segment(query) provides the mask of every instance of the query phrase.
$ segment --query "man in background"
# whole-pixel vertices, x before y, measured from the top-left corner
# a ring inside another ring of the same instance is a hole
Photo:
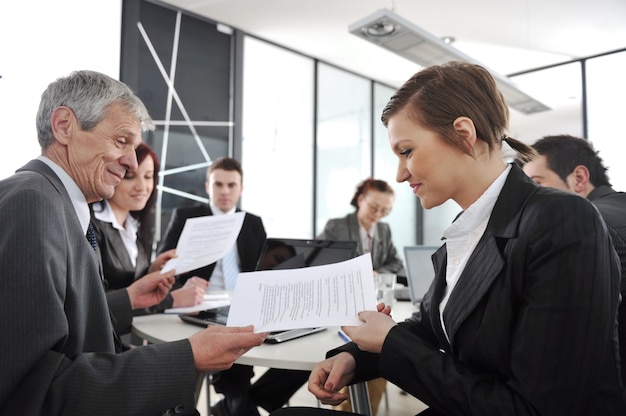
[[[212,215],[228,215],[241,211],[237,206],[243,191],[243,170],[240,163],[235,158],[223,157],[215,160],[207,170],[205,187],[210,203],[178,208],[173,211],[169,223],[158,248],[159,254],[176,247],[177,243],[187,219]],[[266,233],[261,218],[250,213],[246,212],[240,233],[237,238],[236,244],[229,253],[215,263],[178,276],[179,284],[183,283],[192,276],[198,276],[210,281],[209,290],[233,290],[238,272],[254,272],[266,239]],[[212,383],[216,392],[223,394],[225,398],[213,406],[211,412],[219,416],[241,416],[258,414],[256,409],[257,403],[250,397],[251,379],[255,374],[252,366],[235,364],[231,369],[214,374]],[[264,375],[266,379],[270,375]]]
[[[213,215],[226,215],[241,211],[237,206],[243,191],[243,171],[239,162],[233,158],[223,157],[214,161],[207,169],[205,187],[210,203],[178,208],[173,211],[168,225],[157,250],[159,254],[176,247],[184,226],[187,219]],[[266,238],[266,233],[261,218],[246,211],[240,233],[237,238],[236,246],[222,259],[209,265],[178,276],[179,283],[184,283],[190,276],[198,276],[210,281],[209,290],[233,290],[237,273],[254,271]],[[234,264],[236,268],[230,268]]]
[[[622,380],[626,383],[626,193],[615,191],[612,187],[607,174],[607,170],[597,152],[587,140],[567,135],[545,136],[532,146],[540,155],[524,165],[523,170],[533,181],[540,185],[559,189],[577,194],[589,200],[595,205],[605,221],[613,242],[614,247],[620,259],[622,272],[621,287],[621,294],[622,300],[618,312],[620,356]]]

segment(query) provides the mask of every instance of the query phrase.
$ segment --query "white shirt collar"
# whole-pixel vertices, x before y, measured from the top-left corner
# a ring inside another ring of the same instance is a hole
[[[464,213],[446,229],[444,230],[443,235],[446,239],[454,238],[463,235],[465,235],[477,229],[483,222],[489,218],[505,182],[512,165],[507,165],[506,169],[498,176],[481,196],[463,212]]]
[[[234,213],[236,212],[236,205],[227,212],[225,212],[221,210],[209,200],[209,204],[213,215],[233,214]]]
[[[90,215],[89,208],[85,196],[76,183],[61,167],[47,157],[41,155],[36,158],[50,167],[59,178],[63,184],[70,197],[71,201],[84,233],[86,233],[90,220]]]
[[[115,229],[128,231],[129,234],[133,235],[137,233],[138,228],[139,224],[137,220],[129,214],[127,218],[124,225],[119,224],[111,206],[108,200],[105,200],[101,205],[103,210],[99,211],[94,210],[94,216],[98,219],[104,222],[111,223]]]

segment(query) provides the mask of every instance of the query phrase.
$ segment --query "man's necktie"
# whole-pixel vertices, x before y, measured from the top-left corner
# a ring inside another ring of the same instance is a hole
[[[112,334],[115,347],[116,353],[120,353],[125,350],[128,349],[122,341],[117,332],[115,328],[117,322],[109,307],[109,315],[111,320],[112,326]],[[96,236],[93,225],[90,221],[87,230],[86,237],[93,249],[93,250],[97,252],[97,241]],[[102,268],[99,259],[99,272],[101,280],[102,280],[106,291],[106,282],[103,278],[102,272]]]
[[[86,236],[90,244],[94,250],[95,251],[97,251],[97,242],[95,233],[94,228],[91,222],[90,221],[87,231]]]
[[[225,289],[228,290],[233,290],[235,286],[236,280],[239,270],[237,262],[236,249],[236,244],[232,249],[228,251],[222,259],[222,265]]]

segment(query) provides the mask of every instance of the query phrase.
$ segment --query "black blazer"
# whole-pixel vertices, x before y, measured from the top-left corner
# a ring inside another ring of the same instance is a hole
[[[266,239],[266,233],[261,218],[250,213],[246,212],[240,233],[237,239],[237,248],[239,257],[241,264],[241,272],[247,272],[254,271],[259,257]],[[206,204],[178,208],[173,211],[168,225],[157,251],[158,254],[176,247],[179,238],[186,220],[190,218],[213,215],[210,206]],[[180,275],[178,279],[181,284],[192,276],[198,276],[210,281],[216,262],[209,265]],[[238,208],[236,212],[241,212]]]
[[[123,289],[127,287],[136,280],[144,276],[148,271],[150,264],[150,257],[139,240],[137,240],[138,255],[136,261],[136,266],[133,265],[118,230],[114,228],[111,223],[99,220],[92,213],[91,220],[96,236],[101,256],[101,261],[106,291],[109,293],[114,290]],[[158,313],[172,307],[173,301],[171,294],[168,294],[163,301],[152,307],[133,311],[133,315],[143,315],[149,313]]]
[[[346,349],[357,358],[356,381],[381,375],[427,404],[436,415],[626,415],[626,399],[618,368],[616,318],[619,293],[619,264],[601,217],[589,201],[576,195],[537,186],[517,167],[513,166],[494,208],[485,232],[471,256],[444,310],[444,318],[451,343],[446,340],[440,321],[439,307],[446,285],[446,244],[432,255],[436,276],[417,313],[408,320],[392,328],[385,340],[381,354],[362,353],[353,343],[331,352],[329,356]]]
[[[620,358],[622,375],[622,379],[626,385],[626,193],[622,192],[617,192],[609,186],[599,186],[592,191],[587,197],[598,209],[606,224],[612,239],[614,247],[620,259],[621,265],[621,289],[622,301],[620,305],[618,314],[619,330]]]
[[[143,245],[139,241],[137,242],[138,254],[135,268],[132,263],[118,230],[114,228],[112,224],[98,219],[93,214],[91,219],[97,239],[98,244],[101,254],[104,277],[107,283],[107,289],[118,289],[125,288],[132,284],[136,279],[145,275],[149,266],[149,254],[145,252]]]

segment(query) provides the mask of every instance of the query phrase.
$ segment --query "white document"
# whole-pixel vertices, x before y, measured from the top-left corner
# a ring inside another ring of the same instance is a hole
[[[177,257],[169,260],[162,269],[162,273],[175,269],[177,274],[183,273],[203,267],[213,263],[222,258],[234,245],[241,229],[245,215],[244,211],[226,215],[214,215],[187,219],[180,236],[176,249]]]
[[[222,291],[210,292],[210,291],[205,294],[203,302],[197,305],[189,307],[183,307],[166,309],[164,313],[168,314],[172,314],[191,313],[230,305],[230,297],[227,292]]]
[[[366,310],[376,310],[376,295],[370,254],[368,253],[353,259],[334,264],[287,270],[276,270],[241,273],[238,276],[228,316],[227,326],[245,326],[253,323],[255,332],[263,332],[301,328],[351,325],[355,326],[363,324],[357,317],[358,312]]]

